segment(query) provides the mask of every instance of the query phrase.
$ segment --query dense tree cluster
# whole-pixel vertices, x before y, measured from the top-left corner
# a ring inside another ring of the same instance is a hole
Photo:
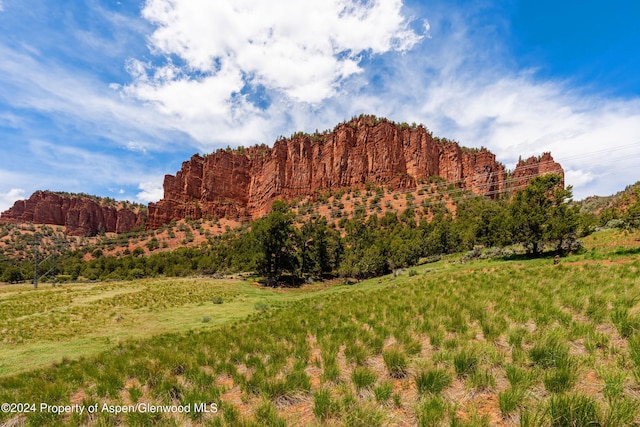
[[[527,188],[510,199],[491,200],[470,195],[457,201],[454,214],[440,201],[425,209],[424,215],[416,215],[415,208],[410,207],[400,215],[389,210],[381,217],[374,215],[367,217],[363,209],[355,212],[352,218],[340,220],[337,226],[320,217],[314,217],[301,223],[297,222],[288,205],[280,201],[275,202],[270,214],[252,224],[250,229],[232,231],[222,236],[210,238],[209,243],[196,248],[181,248],[171,251],[142,256],[141,250],[121,257],[105,256],[98,250],[93,252],[94,259],[83,262],[84,251],[67,252],[58,262],[58,274],[73,280],[83,277],[90,280],[129,279],[152,276],[176,276],[253,271],[265,278],[268,283],[287,282],[298,283],[302,280],[335,276],[362,278],[375,276],[416,264],[422,258],[471,250],[478,247],[501,247],[519,243],[532,255],[539,255],[546,247],[559,252],[575,249],[575,237],[582,223],[577,207],[570,207],[571,188],[562,189],[560,176],[546,175],[534,179]],[[33,278],[33,265],[11,266],[0,263],[0,278],[5,281],[17,281]],[[630,209],[631,218],[637,218],[634,210]]]

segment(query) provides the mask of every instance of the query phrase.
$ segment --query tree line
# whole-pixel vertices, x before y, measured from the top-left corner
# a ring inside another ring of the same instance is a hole
[[[137,252],[124,256],[105,256],[95,250],[95,259],[83,261],[84,251],[67,252],[58,259],[57,268],[61,279],[74,280],[81,278],[89,280],[128,279],[159,276],[211,275],[253,271],[264,278],[267,284],[298,284],[305,280],[340,276],[361,279],[385,274],[397,269],[415,265],[422,259],[446,254],[471,251],[478,247],[499,248],[519,243],[532,256],[537,256],[548,250],[558,253],[580,249],[577,237],[589,233],[595,224],[593,218],[580,214],[577,206],[571,204],[572,188],[563,189],[559,175],[545,175],[533,179],[528,186],[513,197],[491,200],[481,196],[468,196],[457,201],[454,215],[442,201],[428,207],[428,215],[416,215],[415,208],[409,208],[399,215],[391,210],[379,217],[359,211],[351,218],[342,218],[337,225],[319,216],[299,222],[286,202],[276,200],[268,215],[252,223],[250,228],[232,231],[220,236],[210,238],[208,243],[195,248],[182,247],[170,252],[155,253],[147,256]],[[18,266],[0,265],[0,276],[6,281],[28,280],[33,278],[33,264],[25,263]]]

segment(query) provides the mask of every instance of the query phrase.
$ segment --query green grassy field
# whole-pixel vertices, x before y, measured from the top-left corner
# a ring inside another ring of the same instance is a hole
[[[461,255],[353,285],[313,285],[291,290],[265,289],[241,280],[170,279],[71,285],[34,290],[26,286],[0,287],[0,317],[3,343],[0,349],[0,401],[11,404],[0,413],[0,422],[35,425],[335,425],[358,426],[392,425],[449,426],[517,425],[530,426],[626,426],[640,423],[640,254],[640,234],[605,231],[586,238],[584,253],[563,258],[557,266],[551,258],[459,262]],[[76,405],[87,410],[59,414],[43,405]],[[182,413],[149,410],[160,405]]]
[[[149,279],[136,281],[82,284],[70,284],[54,287],[44,283],[35,291],[32,285],[0,286],[0,320],[3,346],[0,350],[0,375],[7,375],[46,365],[63,359],[89,355],[107,349],[127,340],[145,338],[164,333],[207,329],[242,319],[256,312],[255,305],[263,303],[276,307],[291,301],[305,297],[314,291],[314,287],[284,291],[266,288],[240,280],[174,279]]]

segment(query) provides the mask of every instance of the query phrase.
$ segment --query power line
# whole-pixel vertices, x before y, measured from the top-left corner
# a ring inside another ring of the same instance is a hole
[[[34,249],[34,277],[33,281],[35,290],[37,289],[39,281],[45,277],[49,277],[51,279],[53,286],[55,286],[57,274],[56,263],[56,257],[58,251],[62,252],[62,249],[68,246],[67,242],[60,244],[59,242],[53,241],[53,246],[48,256],[47,256],[40,260],[38,247],[42,245],[40,241],[41,237],[38,233],[34,233],[33,237],[34,239],[33,243]],[[51,262],[50,268],[42,274],[42,264],[48,261]]]

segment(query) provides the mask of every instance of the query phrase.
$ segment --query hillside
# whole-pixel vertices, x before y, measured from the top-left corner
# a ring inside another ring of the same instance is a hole
[[[548,153],[519,162],[514,171],[510,174],[488,149],[467,149],[452,141],[435,137],[422,125],[399,124],[372,116],[360,116],[337,126],[331,131],[313,134],[298,133],[289,138],[280,138],[271,149],[265,146],[234,150],[221,150],[206,156],[195,155],[174,175],[165,175],[163,199],[149,205],[148,229],[156,228],[173,220],[223,217],[243,221],[256,219],[268,213],[274,200],[281,199],[288,201],[301,198],[311,202],[324,193],[356,188],[364,188],[367,184],[388,187],[393,191],[415,191],[418,186],[434,178],[441,178],[455,189],[492,197],[513,190],[523,188],[533,177],[548,173],[564,174],[562,168]]]
[[[607,210],[611,210],[621,214],[628,209],[628,207],[638,200],[638,196],[640,193],[640,182],[636,183],[628,186],[623,190],[609,196],[590,196],[577,203],[580,206],[581,212],[598,215]]]
[[[166,175],[164,181],[164,198],[146,208],[87,195],[37,191],[29,199],[17,201],[12,208],[0,214],[0,221],[22,224],[32,223],[63,226],[66,234],[73,236],[93,236],[103,233],[127,233],[144,225],[147,230],[155,230],[174,221],[187,220],[224,221],[233,225],[254,220],[268,213],[274,200],[299,201],[301,205],[319,207],[320,214],[330,219],[333,214],[320,206],[330,195],[377,188],[394,195],[412,194],[418,205],[429,203],[429,198],[452,197],[465,193],[494,197],[524,188],[533,177],[549,173],[563,174],[562,168],[548,153],[519,162],[511,173],[486,149],[469,149],[449,140],[435,137],[422,125],[397,124],[386,119],[363,115],[338,125],[333,130],[312,134],[297,133],[289,138],[279,138],[271,148],[266,146],[221,150],[205,156],[193,155],[175,175]],[[377,213],[400,205],[390,200],[383,200],[384,206],[375,206]],[[356,204],[337,201],[347,206],[340,216],[349,216],[356,208]]]
[[[29,199],[16,201],[12,207],[0,215],[0,222],[47,224],[52,225],[58,225],[66,227],[66,233],[73,236],[91,236],[100,233],[110,232],[121,233],[128,232],[137,227],[143,226],[146,218],[146,209],[142,206],[84,194],[61,193],[49,191],[38,191],[31,195]]]
[[[268,289],[242,279],[151,279],[121,282],[87,283],[35,289],[28,285],[0,286],[4,343],[0,351],[0,401],[14,405],[37,402],[34,411],[0,411],[0,422],[9,425],[304,425],[387,426],[391,425],[524,426],[593,425],[626,426],[639,424],[637,372],[640,367],[640,320],[637,293],[638,233],[606,230],[585,238],[585,253],[570,255],[555,266],[551,258],[478,260],[462,263],[460,254],[394,274],[353,284],[316,284],[297,289]],[[96,413],[42,410],[38,404],[98,406]],[[180,414],[144,411],[149,405],[191,406]],[[116,414],[114,407],[128,410]]]

